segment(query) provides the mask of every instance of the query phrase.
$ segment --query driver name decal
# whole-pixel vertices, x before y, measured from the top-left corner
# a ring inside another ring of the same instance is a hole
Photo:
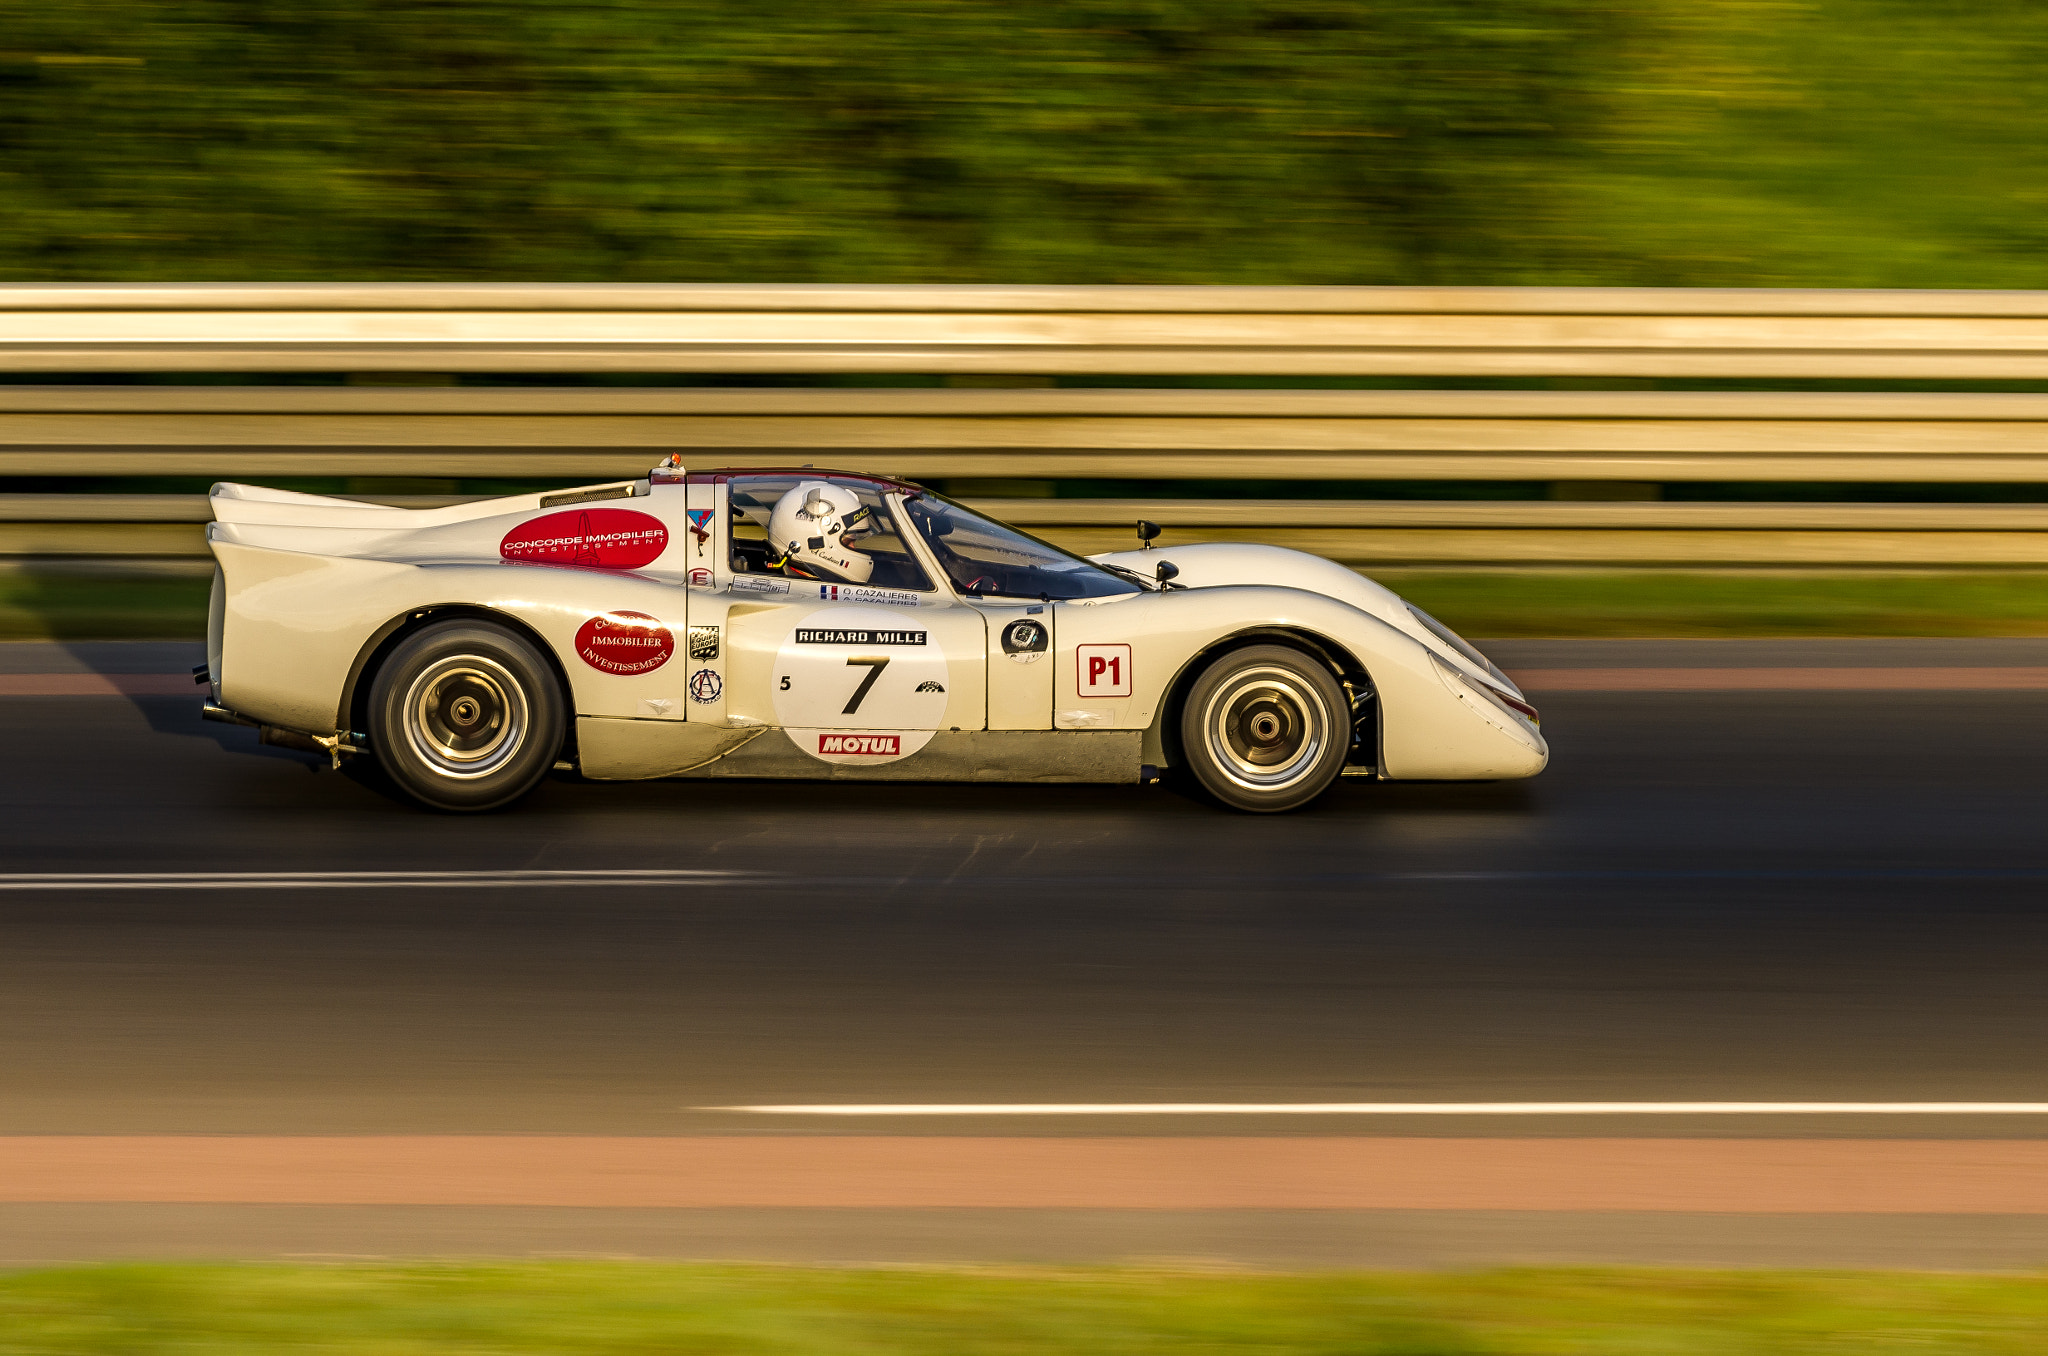
[[[878,603],[896,606],[918,606],[919,600],[918,595],[914,593],[863,586],[832,584],[820,584],[819,589],[820,601],[851,603]]]
[[[548,514],[528,521],[508,532],[499,544],[503,560],[616,569],[635,569],[652,563],[668,546],[668,531],[662,520],[635,510],[596,508]]]
[[[673,654],[675,646],[673,633],[655,617],[634,611],[615,611],[588,619],[578,631],[575,640],[576,654],[588,665],[606,673],[630,676],[652,672],[665,664]]]
[[[827,645],[889,645],[922,646],[927,644],[927,631],[856,628],[800,628],[795,631],[795,643]]]
[[[818,735],[818,753],[825,754],[898,756],[901,752],[901,736],[894,734],[865,734],[822,732]]]

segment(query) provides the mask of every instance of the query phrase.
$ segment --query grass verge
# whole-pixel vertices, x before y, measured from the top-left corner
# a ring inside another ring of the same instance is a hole
[[[1367,571],[1468,635],[1487,637],[1702,636],[1937,636],[2048,635],[2048,572],[1841,574],[1799,573],[1436,571],[1403,569]],[[209,583],[206,579],[42,576],[0,573],[0,639],[200,639],[204,633]]]
[[[1176,1353],[1330,1356],[1531,1356],[1644,1353],[1780,1356],[1910,1349],[1926,1355],[2039,1352],[2048,1341],[2048,1286],[2041,1278],[1887,1273],[1523,1270],[1460,1274],[1221,1275],[1142,1271],[835,1270],[651,1263],[561,1262],[495,1265],[127,1265],[39,1271],[0,1277],[0,1352],[12,1356],[244,1356],[281,1352],[431,1356],[618,1356],[639,1352],[817,1356]]]
[[[0,640],[203,639],[211,584],[208,577],[111,577],[95,575],[48,575],[25,572],[0,572]]]

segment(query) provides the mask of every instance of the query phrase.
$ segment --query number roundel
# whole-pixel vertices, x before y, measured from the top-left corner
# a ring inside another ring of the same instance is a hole
[[[779,649],[769,685],[777,720],[801,750],[824,761],[858,764],[889,762],[916,752],[944,722],[948,701],[948,669],[940,640],[923,626],[914,610],[825,607],[793,626]]]

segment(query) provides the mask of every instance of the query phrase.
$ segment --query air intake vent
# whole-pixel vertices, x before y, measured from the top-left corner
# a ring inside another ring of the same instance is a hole
[[[621,484],[560,493],[544,496],[539,503],[541,508],[552,508],[581,503],[630,497],[634,494],[632,481]]]

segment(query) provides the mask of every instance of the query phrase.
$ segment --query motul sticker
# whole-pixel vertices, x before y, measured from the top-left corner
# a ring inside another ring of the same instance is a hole
[[[901,736],[894,734],[861,734],[825,732],[818,735],[818,753],[824,754],[862,755],[896,757],[901,755]]]
[[[668,530],[661,520],[634,510],[595,508],[543,515],[514,528],[501,540],[501,557],[507,560],[618,569],[635,569],[652,563],[667,548]]]
[[[879,766],[904,760],[918,754],[935,735],[932,730],[854,730],[801,727],[786,729],[786,733],[796,749],[823,762],[851,766]]]
[[[592,667],[611,674],[636,675],[651,672],[665,664],[673,654],[675,646],[672,632],[651,615],[629,611],[615,611],[590,618],[579,630],[576,637],[576,652],[581,659]]]

